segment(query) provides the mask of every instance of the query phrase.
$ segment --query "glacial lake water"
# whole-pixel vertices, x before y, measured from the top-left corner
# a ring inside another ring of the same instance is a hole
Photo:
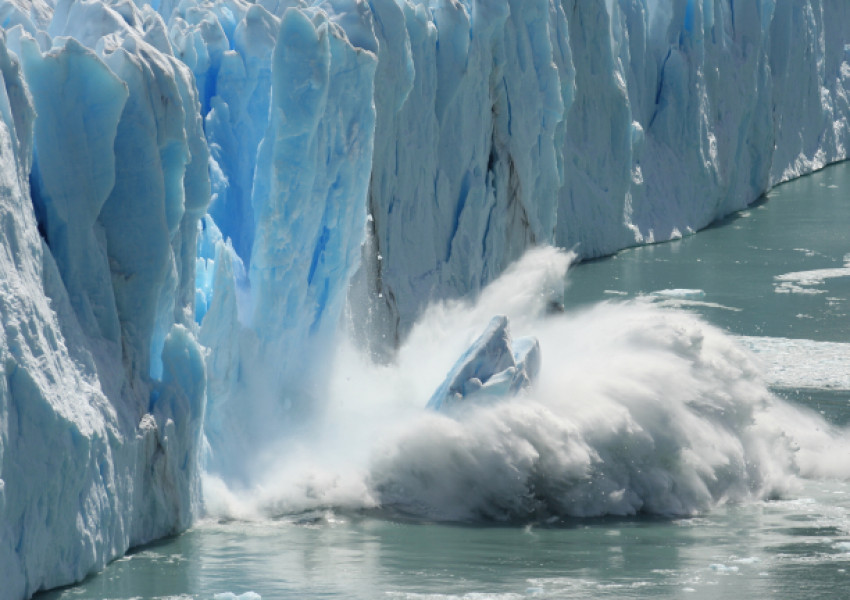
[[[580,519],[541,524],[497,525],[460,525],[384,518],[368,513],[320,510],[261,521],[203,521],[181,536],[137,549],[77,586],[40,595],[39,600],[104,599],[204,599],[242,597],[317,599],[321,598],[386,599],[659,598],[846,598],[850,584],[850,482],[821,479],[805,481],[793,495],[776,500],[719,506],[697,517],[668,519],[652,517]],[[612,257],[580,264],[570,271],[565,303],[567,312],[600,301],[618,302],[628,298],[691,310],[738,337],[762,359],[775,393],[820,412],[830,422],[844,426],[850,421],[850,251],[850,162],[778,187],[765,200],[707,230],[678,241],[626,250]]]

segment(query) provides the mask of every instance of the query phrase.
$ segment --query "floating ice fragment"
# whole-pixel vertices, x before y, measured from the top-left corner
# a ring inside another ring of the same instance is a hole
[[[753,556],[749,556],[751,557],[746,557],[735,559],[734,563],[735,562],[739,564],[755,564],[761,561],[760,557]]]
[[[678,288],[676,289],[665,289],[652,292],[651,296],[666,298],[689,299],[697,299],[705,297],[705,292],[700,289],[688,289]]]
[[[744,337],[739,338],[743,345],[756,354],[765,366],[765,377],[770,386],[786,388],[812,388],[841,390],[850,389],[850,343],[822,342],[812,340],[763,337]]]
[[[820,294],[827,291],[816,287],[823,285],[826,280],[850,276],[850,257],[844,255],[844,267],[818,269],[806,271],[791,272],[775,276],[774,292],[779,293]]]

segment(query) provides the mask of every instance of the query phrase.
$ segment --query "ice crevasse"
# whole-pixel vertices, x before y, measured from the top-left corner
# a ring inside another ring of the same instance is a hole
[[[720,0],[259,0],[0,0],[0,123],[0,314],[0,582],[0,597],[26,598],[38,590],[75,581],[135,545],[186,527],[198,508],[202,439],[207,439],[206,468],[228,479],[250,478],[243,460],[250,444],[273,438],[320,407],[327,364],[346,313],[364,347],[386,359],[428,301],[474,294],[534,244],[573,248],[583,257],[600,256],[626,246],[676,238],[746,205],[775,184],[848,157],[850,5],[841,0],[731,2]]]

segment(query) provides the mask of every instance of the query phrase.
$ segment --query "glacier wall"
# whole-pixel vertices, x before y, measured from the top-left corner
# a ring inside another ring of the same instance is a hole
[[[135,545],[185,529],[197,511],[200,498],[198,464],[206,385],[204,356],[193,334],[197,224],[209,201],[208,155],[194,81],[188,67],[173,57],[161,17],[123,4],[112,10],[99,3],[59,3],[54,14],[45,3],[4,4],[7,27],[0,39],[0,113],[2,249],[0,265],[0,361],[0,599],[29,597],[38,590],[77,581]],[[24,25],[9,26],[16,17]]]
[[[475,291],[501,271],[530,244],[551,243],[576,250],[582,258],[600,256],[634,244],[666,240],[698,230],[720,216],[746,206],[773,185],[846,157],[847,123],[846,5],[839,2],[589,1],[564,2],[432,3],[431,11],[407,9],[403,19],[409,33],[400,40],[381,38],[381,48],[396,44],[393,56],[403,56],[412,78],[409,89],[394,83],[395,103],[383,103],[380,82],[376,83],[377,139],[369,201],[374,223],[371,282],[375,309],[390,333],[402,333],[428,299]],[[372,2],[378,37],[386,32],[384,13],[395,9]]]
[[[185,527],[200,501],[198,475],[202,429],[208,443],[204,466],[233,485],[251,483],[247,460],[321,410],[334,348],[349,326],[367,350],[386,360],[430,300],[475,294],[532,245],[555,244],[591,258],[631,245],[680,237],[750,203],[771,186],[847,157],[850,7],[842,0],[256,0],[0,0],[2,86],[0,307],[4,328],[0,336],[0,564],[1,598],[27,597],[39,589],[74,581],[134,545]]]

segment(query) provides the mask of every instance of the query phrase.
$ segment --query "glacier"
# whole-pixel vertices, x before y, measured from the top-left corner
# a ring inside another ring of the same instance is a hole
[[[335,347],[349,334],[376,361],[390,361],[430,302],[477,295],[534,245],[570,248],[582,259],[687,235],[752,202],[772,186],[846,158],[850,131],[850,4],[835,0],[257,0],[0,0],[0,162],[0,274],[0,359],[0,582],[0,598],[27,598],[38,590],[78,581],[130,547],[184,529],[201,510],[201,469],[235,485],[249,485],[256,474],[246,460],[323,412]]]

